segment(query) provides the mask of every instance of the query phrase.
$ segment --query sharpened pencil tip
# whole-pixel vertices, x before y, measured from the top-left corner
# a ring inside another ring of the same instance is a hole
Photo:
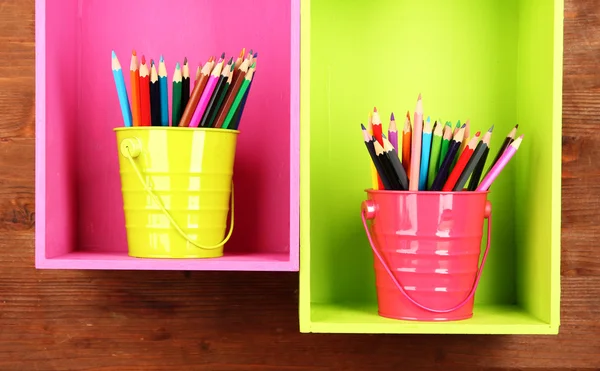
[[[466,126],[466,124],[463,124],[461,127],[461,128],[465,128]]]
[[[475,135],[477,137],[481,136],[480,135],[480,131],[477,131]]]
[[[231,57],[228,63],[228,64],[232,64],[233,62],[233,57]]]
[[[256,58],[257,58],[258,54],[257,52],[255,53],[254,53],[253,57]]]
[[[252,55],[253,55],[253,49],[250,49],[250,50],[249,54]]]
[[[137,56],[136,51],[134,48],[132,51],[132,55],[135,56]]]
[[[154,60],[152,59],[151,58],[150,63],[151,67],[154,66]]]
[[[164,60],[163,55],[160,55],[160,62],[164,62]]]
[[[514,127],[517,129],[518,129],[519,125],[518,124]]]
[[[492,132],[494,127],[494,124],[493,124],[488,131],[488,132]]]
[[[391,121],[395,121],[394,113],[392,111],[390,119]]]
[[[387,139],[385,135],[385,134],[382,133],[382,137],[383,139]]]
[[[180,65],[178,61],[176,64],[176,70],[179,70],[180,69]]]
[[[519,136],[519,140],[520,138],[522,140],[524,136],[524,134],[523,134]]]
[[[117,58],[116,54],[114,50],[112,50],[112,58],[116,58],[115,59]]]
[[[410,119],[410,112],[408,111],[407,110],[406,117],[409,121]]]
[[[375,106],[373,111],[375,112],[378,112],[376,107]]]
[[[146,64],[146,60],[145,55],[142,55],[141,59],[141,63],[144,64]]]
[[[366,130],[366,128],[361,122],[361,128],[362,130]]]
[[[420,94],[419,92],[418,99],[418,100],[422,100],[421,92]]]
[[[224,51],[221,55],[221,59],[224,59],[225,58],[225,54]]]
[[[188,60],[187,57],[184,57],[184,59],[183,64],[186,65],[188,64]]]
[[[430,122],[430,116],[427,117],[427,122]]]

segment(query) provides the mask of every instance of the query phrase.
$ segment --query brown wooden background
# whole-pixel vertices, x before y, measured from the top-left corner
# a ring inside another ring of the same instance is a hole
[[[40,271],[34,270],[34,0],[0,0],[0,371],[71,370],[115,371],[142,370],[337,370],[500,369],[600,369],[600,137],[600,0],[566,0],[565,11],[562,252],[562,328],[559,336],[436,336],[299,334],[297,317],[298,273],[279,273]]]

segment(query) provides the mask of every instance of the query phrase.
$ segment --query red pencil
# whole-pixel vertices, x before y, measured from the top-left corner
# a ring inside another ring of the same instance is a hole
[[[150,91],[149,70],[147,66],[145,56],[142,55],[139,71],[140,78],[139,81],[140,107],[140,126],[151,126],[150,98]]]
[[[410,114],[408,110],[407,112],[405,123],[403,130],[403,134],[402,139],[403,139],[402,150],[402,164],[408,176],[410,176],[410,161],[411,151],[412,131],[410,119]]]
[[[474,137],[470,140],[465,148],[461,154],[457,162],[442,189],[443,192],[447,192],[452,191],[456,183],[468,162],[474,151],[478,143],[480,135],[480,132],[477,132]]]
[[[382,147],[383,147],[382,129],[382,124],[376,107],[374,107],[374,111],[372,117],[372,124],[373,136]],[[378,181],[379,189],[381,190],[385,189],[382,182],[380,177],[378,175]]]

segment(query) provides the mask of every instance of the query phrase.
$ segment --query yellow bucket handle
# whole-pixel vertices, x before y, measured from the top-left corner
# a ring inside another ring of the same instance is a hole
[[[229,240],[232,235],[234,224],[234,196],[233,181],[231,187],[231,223],[228,234],[222,242],[212,246],[203,246],[192,240],[178,225],[167,210],[165,208],[159,198],[154,194],[150,185],[146,183],[134,160],[133,159],[141,154],[141,146],[137,138],[126,138],[121,143],[121,153],[128,159],[134,170],[138,178],[148,193],[159,206],[162,211],[167,217],[172,225],[179,233],[182,237],[186,239],[189,243],[198,248],[206,250],[214,250],[224,245]]]

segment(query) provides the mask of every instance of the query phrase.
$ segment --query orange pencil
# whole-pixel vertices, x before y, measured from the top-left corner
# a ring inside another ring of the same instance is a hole
[[[150,96],[150,83],[149,70],[147,66],[145,56],[142,56],[141,60],[141,64],[139,70],[139,90],[140,112],[140,126],[151,126]]]
[[[456,164],[451,172],[442,189],[443,192],[447,192],[452,191],[456,183],[468,162],[474,151],[478,143],[480,135],[480,132],[477,132],[474,137],[469,140],[464,150],[461,154]]]
[[[407,113],[405,123],[403,131],[402,142],[402,164],[408,176],[410,176],[410,166],[411,146],[412,132],[410,118],[410,114],[408,110]]]
[[[132,120],[133,126],[141,126],[141,118],[140,114],[141,110],[140,99],[140,81],[138,62],[137,56],[135,50],[133,50],[131,59],[130,68],[130,75],[132,106]]]

